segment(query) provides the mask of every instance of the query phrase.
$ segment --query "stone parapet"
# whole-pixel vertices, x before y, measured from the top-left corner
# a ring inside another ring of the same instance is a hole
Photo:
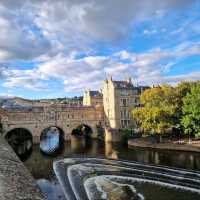
[[[3,200],[45,200],[41,192],[37,186],[35,181],[29,172],[23,164],[19,159],[12,149],[4,139],[0,136],[0,199]]]

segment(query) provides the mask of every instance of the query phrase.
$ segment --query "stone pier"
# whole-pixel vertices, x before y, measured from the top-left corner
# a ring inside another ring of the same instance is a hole
[[[105,142],[120,142],[121,140],[121,135],[118,129],[106,128],[105,129]]]
[[[42,194],[39,188],[38,188],[34,179],[26,168],[23,164],[19,159],[12,149],[4,139],[0,135],[0,199],[3,200],[45,200],[45,198]]]

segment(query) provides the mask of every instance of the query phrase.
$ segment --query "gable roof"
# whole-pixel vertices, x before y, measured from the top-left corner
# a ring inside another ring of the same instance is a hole
[[[116,88],[123,89],[124,88],[129,89],[133,89],[134,87],[132,83],[131,82],[123,81],[113,81],[114,87]]]

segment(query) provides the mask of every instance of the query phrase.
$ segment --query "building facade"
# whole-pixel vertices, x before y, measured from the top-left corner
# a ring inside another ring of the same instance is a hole
[[[103,104],[103,95],[101,91],[93,91],[87,90],[84,92],[83,101],[83,105],[86,106],[98,106],[96,105],[102,106]]]
[[[26,107],[22,108],[0,109],[0,134],[5,136],[11,131],[17,129],[23,129],[27,130],[33,137],[33,143],[39,143],[42,132],[47,128],[54,127],[58,128],[63,131],[65,140],[70,140],[72,133],[73,129],[75,129],[82,124],[87,125],[91,128],[93,133],[92,137],[96,138],[98,133],[97,132],[97,126],[101,124],[104,126],[104,119],[102,107],[86,106],[82,106],[78,107],[78,106],[53,105],[48,107],[36,107],[30,108]]]
[[[115,129],[119,129],[130,128],[133,126],[134,120],[133,120],[131,112],[134,107],[138,107],[141,106],[139,101],[141,93],[146,89],[150,87],[142,86],[134,86],[130,77],[123,81],[116,81],[112,80],[112,76],[111,78],[105,80],[103,86],[103,100],[104,112],[107,126]]]
[[[70,98],[70,104],[63,103],[48,104],[44,106],[35,106],[34,102],[21,100],[21,107],[0,108],[0,132],[5,136],[10,131],[21,128],[28,130],[33,136],[35,143],[39,142],[39,139],[42,131],[49,127],[59,127],[64,133],[64,138],[69,141],[73,130],[83,124],[88,126],[92,129],[93,137],[97,137],[99,129],[104,129],[107,141],[119,141],[119,133],[118,129],[125,129],[133,127],[134,120],[131,113],[132,109],[135,107],[141,106],[139,100],[141,93],[149,87],[139,86],[134,86],[130,78],[123,81],[115,81],[111,78],[104,80],[102,91],[91,91],[87,90],[84,94],[83,99],[72,99],[77,104],[71,104],[72,100]]]

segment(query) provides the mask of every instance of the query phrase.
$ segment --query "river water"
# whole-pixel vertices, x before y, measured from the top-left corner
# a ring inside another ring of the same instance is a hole
[[[181,168],[198,171],[200,172],[200,154],[191,152],[172,151],[160,150],[154,150],[139,148],[129,148],[125,146],[119,144],[105,143],[95,140],[87,141],[83,139],[77,138],[72,138],[71,142],[65,142],[63,149],[60,153],[55,156],[46,156],[42,154],[39,148],[39,145],[34,145],[32,153],[28,159],[24,163],[37,181],[37,182],[43,193],[47,196],[48,200],[65,200],[64,196],[60,187],[53,171],[53,161],[61,157],[70,157],[76,155],[82,156],[103,157],[115,159],[121,159],[135,161],[143,163],[168,166],[177,168]]]

